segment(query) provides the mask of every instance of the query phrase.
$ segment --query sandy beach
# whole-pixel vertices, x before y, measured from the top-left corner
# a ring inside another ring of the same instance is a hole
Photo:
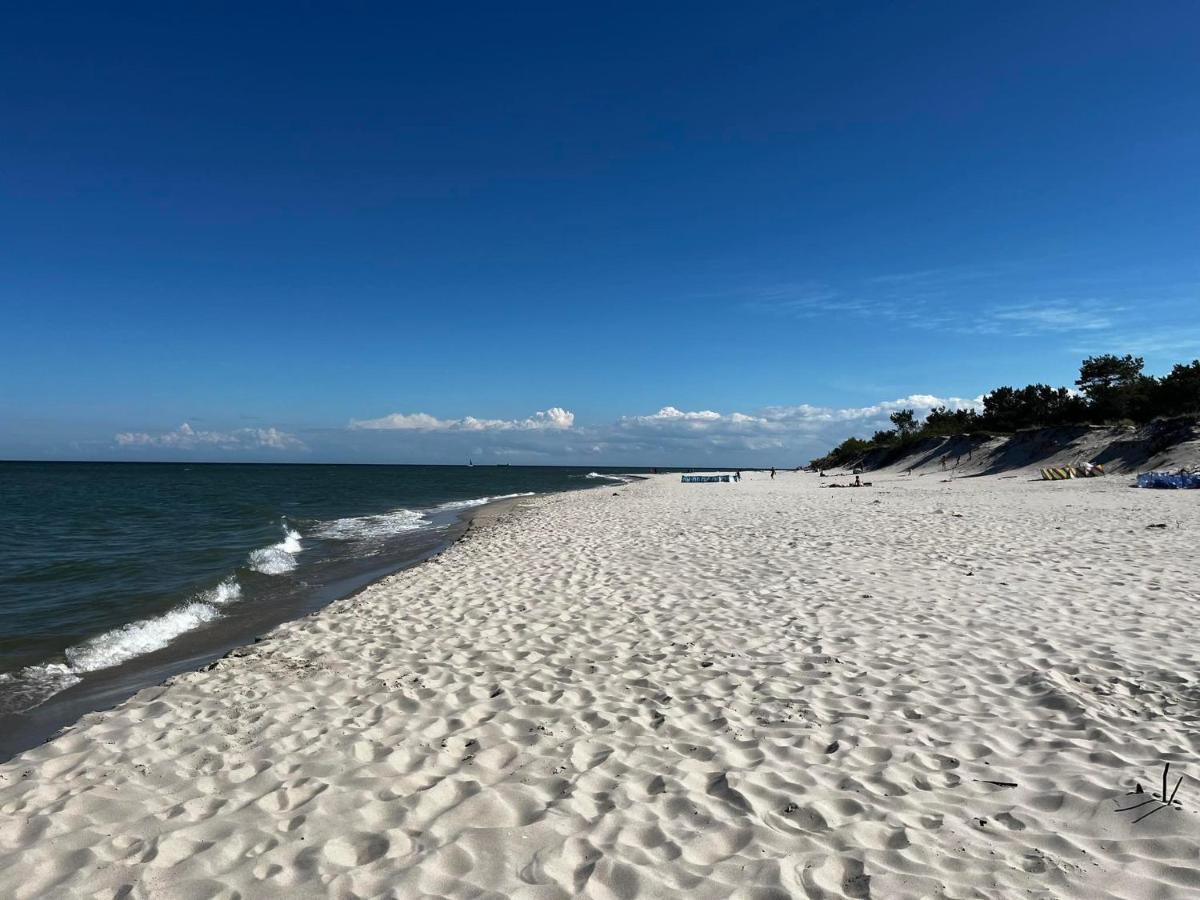
[[[1131,489],[1128,476],[1045,484],[1020,477],[958,478],[872,473],[872,488],[830,491],[816,475],[751,473],[741,484],[680,484],[678,475],[524,501],[485,518],[439,557],[288,625],[202,671],[176,676],[0,766],[0,897],[25,898],[493,897],[1145,898],[1200,896],[1200,794],[1196,536],[1200,521],[1194,493]],[[1185,777],[1174,809],[1154,802],[1164,762]]]

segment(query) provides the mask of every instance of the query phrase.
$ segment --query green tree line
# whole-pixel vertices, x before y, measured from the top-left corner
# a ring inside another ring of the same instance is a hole
[[[1169,373],[1160,377],[1143,374],[1144,360],[1140,357],[1107,354],[1084,359],[1074,390],[1035,383],[1021,388],[1005,386],[992,390],[982,398],[982,409],[949,410],[943,405],[932,410],[922,423],[909,408],[891,414],[892,429],[876,431],[869,440],[852,436],[825,455],[809,463],[813,468],[829,468],[847,465],[870,450],[900,446],[926,438],[966,434],[1008,434],[1027,428],[1084,424],[1129,423],[1140,424],[1162,417],[1200,412],[1200,360],[1175,365]]]

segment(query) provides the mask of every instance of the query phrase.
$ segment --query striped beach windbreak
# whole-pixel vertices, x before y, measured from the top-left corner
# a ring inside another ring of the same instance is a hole
[[[1101,476],[1105,474],[1102,466],[1098,465],[1087,467],[1078,467],[1071,466],[1046,468],[1040,469],[1042,480],[1063,480],[1076,478]]]

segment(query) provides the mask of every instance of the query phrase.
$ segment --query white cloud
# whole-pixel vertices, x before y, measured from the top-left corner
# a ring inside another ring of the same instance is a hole
[[[394,413],[377,419],[358,421],[352,421],[350,427],[364,429],[419,430],[443,430],[449,427],[452,423],[444,420],[440,420],[430,415],[423,413],[406,414]]]
[[[820,455],[850,435],[869,437],[875,429],[891,427],[887,417],[896,410],[910,408],[922,419],[932,407],[944,405],[952,409],[979,407],[981,400],[919,393],[862,406],[838,407],[801,404],[722,412],[702,405],[690,409],[667,404],[656,411],[593,424],[578,424],[572,412],[557,406],[520,419],[459,418],[445,419],[426,413],[401,413],[353,423],[344,428],[305,432],[311,449],[293,435],[275,428],[242,428],[228,431],[202,430],[187,424],[166,432],[126,432],[115,436],[118,449],[156,451],[164,457],[182,450],[220,454],[235,452],[278,454],[281,459],[299,450],[332,460],[425,462],[510,461],[514,463],[652,465],[798,465]]]
[[[400,430],[426,432],[446,432],[463,431],[472,432],[489,431],[570,430],[574,424],[574,413],[560,407],[553,407],[544,411],[539,411],[529,418],[517,420],[481,419],[470,416],[459,419],[440,419],[425,413],[415,413],[409,414],[395,413],[374,419],[352,421],[349,428],[359,430]]]
[[[706,410],[691,412],[682,411],[672,406],[666,406],[654,414],[642,416],[625,417],[620,420],[621,423],[633,423],[652,426],[662,424],[673,426],[702,427],[708,424],[721,421],[723,417],[717,412]]]
[[[1133,327],[1124,330],[1087,336],[1088,344],[1079,344],[1070,348],[1071,353],[1085,356],[1108,352],[1119,354],[1131,353],[1151,359],[1155,357],[1167,357],[1172,364],[1193,359],[1200,355],[1200,328],[1190,327],[1185,316],[1177,327],[1143,330]],[[1165,364],[1158,366],[1159,371],[1165,371],[1170,367]],[[1148,370],[1153,370],[1154,366],[1148,366]]]
[[[652,414],[627,416],[608,426],[586,429],[587,434],[606,452],[616,457],[628,454],[662,454],[683,464],[710,457],[727,462],[750,460],[768,463],[772,457],[784,465],[805,462],[855,433],[868,438],[874,430],[890,427],[889,414],[902,409],[913,409],[919,420],[935,407],[944,406],[950,409],[981,408],[982,398],[941,397],[929,394],[915,394],[862,407],[833,408],[807,404],[769,407],[750,413],[739,412],[721,413],[706,409],[690,412],[669,405]]]
[[[791,407],[770,407],[763,414],[775,421],[795,421],[846,422],[884,418],[892,412],[903,409],[913,409],[918,417],[923,417],[935,407],[944,406],[952,410],[982,408],[982,396],[971,399],[955,397],[939,397],[928,394],[912,394],[906,397],[862,407],[840,408],[817,407],[806,405]]]
[[[725,463],[757,462],[796,465],[822,453],[851,434],[870,435],[875,429],[889,427],[888,416],[898,409],[912,408],[921,419],[934,407],[943,405],[953,409],[978,407],[982,400],[914,394],[861,407],[835,408],[805,404],[769,407],[759,410],[722,412],[707,408],[689,410],[667,405],[652,413],[625,416],[608,423],[578,426],[572,413],[557,407],[521,420],[466,418],[445,420],[425,413],[395,414],[376,419],[352,422],[347,431],[370,439],[369,447],[398,451],[396,440],[403,434],[403,452],[424,459],[488,458],[570,463],[585,454],[624,463],[700,464],[707,459]]]
[[[927,394],[915,394],[865,407],[840,408],[820,407],[806,404],[768,407],[753,415],[736,412],[724,414],[708,410],[687,413],[669,405],[650,415],[622,417],[616,426],[628,430],[651,428],[656,430],[705,431],[720,431],[777,433],[806,429],[811,426],[832,423],[884,419],[894,411],[911,407],[921,418],[936,406],[945,406],[953,410],[981,407],[982,397],[971,399],[953,397],[943,398]]]
[[[887,323],[920,330],[977,336],[1062,338],[1070,336],[1093,339],[1112,333],[1127,335],[1138,328],[1147,307],[1165,312],[1181,305],[1189,309],[1194,305],[1194,285],[1164,285],[1149,296],[1135,295],[1118,283],[1111,283],[1112,295],[1080,294],[1078,285],[1019,277],[1001,268],[954,267],[871,277],[833,285],[817,282],[775,284],[738,291],[745,309],[760,314],[799,319],[825,319],[833,316],[858,318],[868,323]],[[966,291],[971,302],[963,302]]]
[[[1103,304],[1096,301],[1058,301],[1045,303],[1014,305],[997,308],[987,312],[986,317],[993,327],[983,327],[983,331],[1009,331],[1014,336],[1030,336],[1042,333],[1083,332],[1109,329],[1114,326],[1114,317],[1123,312],[1123,307]]]
[[[115,443],[121,447],[137,447],[179,449],[211,448],[225,450],[246,450],[259,449],[284,450],[305,450],[305,444],[293,435],[275,428],[242,428],[225,432],[219,431],[197,430],[185,422],[175,430],[155,433],[139,432],[123,432],[115,435]]]

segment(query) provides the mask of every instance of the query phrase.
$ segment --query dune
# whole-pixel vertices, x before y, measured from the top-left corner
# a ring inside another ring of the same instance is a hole
[[[1153,421],[1140,426],[1100,425],[1067,425],[1025,429],[1010,435],[963,434],[919,439],[910,444],[870,450],[851,466],[866,470],[929,474],[943,471],[958,475],[993,475],[1034,471],[1044,467],[1078,466],[1085,462],[1099,464],[1111,475],[1156,470],[1200,469],[1200,416],[1187,415]]]
[[[1196,538],[1200,515],[1191,492],[1133,490],[1127,477],[1068,482],[876,474],[870,489],[827,491],[815,475],[749,473],[741,484],[680,484],[677,476],[523,500],[476,525],[441,556],[273,632],[211,666],[142,692],[0,766],[0,896],[15,898],[461,897],[484,898],[1186,897],[1200,895],[1200,796]],[[1164,764],[1186,777],[1171,807],[1155,800]]]

